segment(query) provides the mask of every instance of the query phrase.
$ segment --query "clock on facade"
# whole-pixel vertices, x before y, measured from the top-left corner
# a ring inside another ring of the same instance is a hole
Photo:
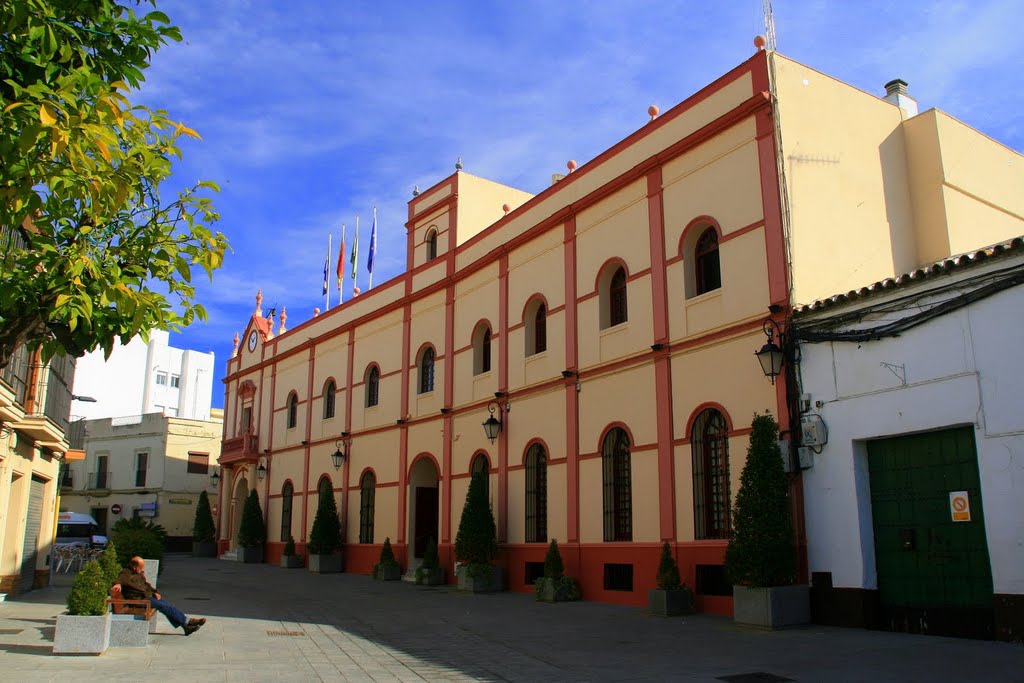
[[[248,340],[248,348],[250,352],[254,351],[256,347],[257,341],[257,333],[254,329],[250,334]]]

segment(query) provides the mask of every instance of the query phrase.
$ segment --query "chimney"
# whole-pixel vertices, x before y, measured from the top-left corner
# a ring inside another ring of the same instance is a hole
[[[910,118],[918,114],[918,108],[917,101],[909,95],[907,83],[900,79],[895,79],[885,84],[886,91],[886,95],[883,99],[899,107],[904,113],[906,118]]]

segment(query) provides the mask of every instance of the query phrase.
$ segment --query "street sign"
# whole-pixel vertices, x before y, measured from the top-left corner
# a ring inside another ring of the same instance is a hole
[[[141,503],[139,507],[140,510],[157,510],[157,503],[153,502],[151,503]]]
[[[119,504],[113,504],[110,509],[111,509],[111,513],[115,515],[120,515],[122,511],[122,506]]]

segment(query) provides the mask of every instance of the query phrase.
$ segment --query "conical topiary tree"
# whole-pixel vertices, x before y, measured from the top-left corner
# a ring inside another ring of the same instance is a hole
[[[207,492],[204,490],[200,494],[196,509],[193,531],[193,540],[200,543],[207,543],[214,542],[216,533],[215,525]]]
[[[564,566],[557,543],[557,539],[552,539],[549,546],[544,562],[544,577],[550,579],[559,579],[563,577],[564,573]]]
[[[321,496],[307,545],[307,549],[310,554],[317,555],[330,555],[341,546],[341,526],[334,495]]]
[[[110,586],[107,582],[103,570],[96,561],[90,561],[76,575],[72,588],[66,600],[69,614],[83,616],[101,616],[106,613],[107,608],[106,601]]]
[[[108,541],[103,553],[99,559],[99,564],[103,572],[104,578],[107,582],[108,588],[114,584],[122,570],[122,566],[117,557],[117,549],[114,541]]]
[[[679,590],[681,587],[681,580],[678,566],[671,552],[669,542],[664,542],[663,546],[656,579],[657,590]]]
[[[778,441],[778,425],[771,415],[755,415],[745,464],[742,472],[740,489],[736,498],[732,534],[725,557],[727,575],[734,584],[756,587],[782,586],[794,583],[796,570],[796,557],[788,485]]]
[[[254,488],[246,500],[244,506],[238,535],[239,545],[243,548],[254,548],[262,546],[266,537],[266,528],[258,496]]]
[[[487,499],[484,473],[474,473],[471,479],[456,538],[455,549],[457,559],[467,564],[470,575],[478,574],[483,568],[489,568],[490,564],[497,554],[496,524]]]

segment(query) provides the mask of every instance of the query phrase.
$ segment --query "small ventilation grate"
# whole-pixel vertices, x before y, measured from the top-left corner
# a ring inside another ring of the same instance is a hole
[[[719,677],[716,679],[730,683],[793,683],[793,679],[788,678],[765,672],[753,672],[751,673],[739,674]]]
[[[266,631],[269,636],[303,636],[306,634],[304,632],[294,631]],[[785,680],[784,678],[779,680]]]

